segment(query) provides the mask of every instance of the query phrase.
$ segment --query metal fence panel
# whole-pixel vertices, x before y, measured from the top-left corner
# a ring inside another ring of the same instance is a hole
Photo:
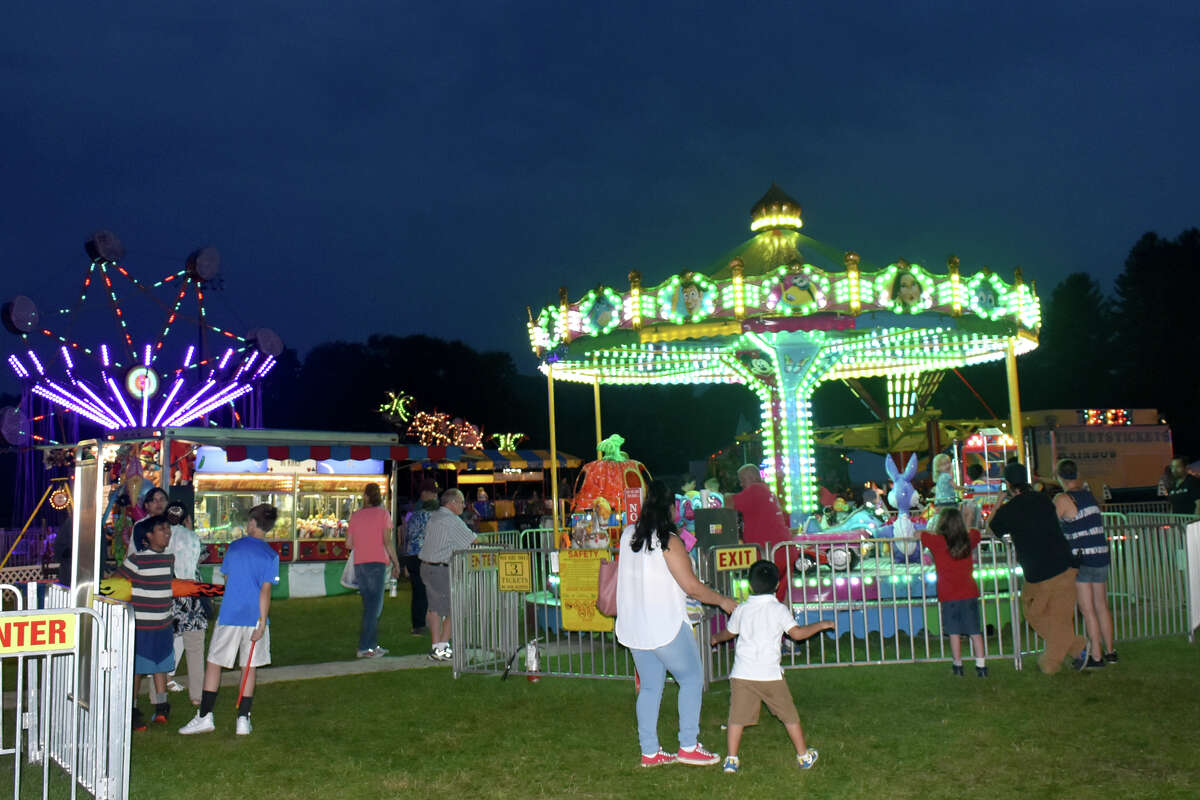
[[[831,618],[838,628],[795,644],[784,643],[784,669],[941,661],[950,659],[948,636],[943,635],[934,567],[916,539],[825,539],[785,543],[766,548],[744,545],[693,552],[697,577],[720,593],[743,600],[749,593],[745,572],[752,558],[768,557],[781,568],[780,600],[789,603],[800,626]],[[580,632],[563,630],[557,583],[558,552],[548,547],[525,548],[515,532],[501,532],[490,540],[504,544],[455,553],[451,565],[456,674],[472,672],[630,679],[635,675],[632,658],[610,632]],[[1191,519],[1133,511],[1104,515],[1113,560],[1108,587],[1117,641],[1190,633],[1185,522]],[[1044,643],[1022,618],[1019,598],[1024,579],[1011,543],[986,537],[973,554],[973,573],[979,587],[986,659],[1010,659],[1019,670],[1025,655],[1040,649]],[[706,681],[727,678],[733,665],[733,644],[707,648],[708,638],[725,627],[725,615],[707,606],[696,628],[697,646],[704,655]],[[495,555],[504,552],[528,555],[534,584],[531,592],[499,592]],[[721,556],[750,546],[754,557],[743,561]],[[536,642],[538,669],[532,669],[530,642]],[[552,542],[552,530],[531,532]],[[971,653],[970,641],[964,642],[964,657]]]
[[[72,608],[67,588],[55,585],[47,590],[43,609],[76,614],[78,634],[75,649],[65,653],[11,657],[17,662],[17,700],[14,720],[15,740],[0,755],[11,756],[14,798],[22,795],[22,763],[39,773],[43,797],[53,788],[74,797],[79,788],[100,800],[128,797],[130,712],[132,701],[134,622],[130,606],[98,597],[93,608]],[[51,762],[61,769],[51,772]]]

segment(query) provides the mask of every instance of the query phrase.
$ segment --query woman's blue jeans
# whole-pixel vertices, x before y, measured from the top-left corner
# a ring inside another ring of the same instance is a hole
[[[362,600],[363,610],[358,649],[362,651],[372,649],[378,645],[378,621],[382,611],[384,581],[388,565],[384,563],[372,562],[371,563],[355,564],[355,574]]]
[[[653,650],[630,649],[642,683],[636,702],[636,712],[641,752],[645,755],[656,754],[659,749],[658,730],[658,716],[668,670],[678,685],[679,748],[690,749],[697,745],[703,686],[703,668],[690,624],[683,623],[677,636],[668,644]]]

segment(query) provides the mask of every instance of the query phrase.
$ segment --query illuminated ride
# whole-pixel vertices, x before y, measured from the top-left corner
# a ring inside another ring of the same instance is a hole
[[[29,437],[39,444],[56,444],[55,428],[48,421],[53,414],[72,417],[71,435],[64,435],[67,426],[59,426],[58,440],[72,442],[79,439],[77,420],[83,419],[104,433],[169,426],[182,426],[227,412],[229,427],[261,427],[261,405],[257,390],[262,378],[272,370],[284,346],[278,335],[266,327],[239,334],[211,323],[206,307],[205,293],[220,277],[220,255],[210,246],[191,253],[182,268],[156,280],[140,280],[123,264],[124,250],[116,235],[100,231],[85,244],[90,258],[78,299],[69,307],[44,315],[29,297],[17,296],[3,306],[3,322],[20,340],[6,360],[29,394],[47,402],[49,409],[40,415],[33,410],[30,422],[47,421],[45,426],[29,425]],[[84,316],[98,305],[111,320],[106,332]]]
[[[751,238],[711,265],[671,275],[656,285],[645,285],[639,272],[630,272],[628,288],[598,286],[573,301],[562,288],[558,303],[529,316],[530,344],[550,385],[553,438],[553,382],[559,380],[594,384],[620,386],[717,383],[742,384],[759,396],[763,423],[763,475],[795,522],[818,510],[811,396],[821,382],[878,376],[886,379],[889,415],[893,420],[913,414],[935,390],[944,370],[1007,359],[1012,435],[1020,441],[1020,413],[1017,399],[1015,357],[1036,348],[1042,312],[1035,288],[1025,283],[1018,268],[1012,284],[984,267],[969,276],[960,270],[958,257],[950,256],[943,274],[900,259],[879,268],[865,263],[855,251],[840,252],[799,232],[802,224],[799,204],[774,185],[751,210]]]
[[[573,301],[562,288],[558,303],[529,316],[530,343],[549,382],[551,439],[554,435],[553,382],[560,380],[592,384],[597,397],[597,442],[600,438],[599,386],[723,383],[744,385],[760,398],[763,429],[763,476],[792,517],[797,539],[778,546],[788,549],[790,603],[809,621],[836,613],[859,638],[870,631],[915,633],[925,627],[936,578],[930,565],[906,542],[902,559],[888,541],[891,526],[867,510],[833,529],[819,531],[812,515],[819,511],[811,399],[821,382],[843,379],[853,390],[858,378],[884,377],[887,389],[887,422],[906,419],[925,406],[947,370],[1004,359],[1007,366],[1012,438],[1022,439],[1015,358],[1036,348],[1041,321],[1040,299],[1017,269],[1011,284],[985,267],[966,275],[953,255],[942,274],[900,259],[881,267],[868,264],[854,251],[842,252],[801,234],[800,206],[775,184],[751,210],[751,238],[705,268],[681,271],[650,287],[636,271],[629,274],[629,288],[596,287]],[[977,571],[979,583],[1007,584],[1007,572],[992,561]]]

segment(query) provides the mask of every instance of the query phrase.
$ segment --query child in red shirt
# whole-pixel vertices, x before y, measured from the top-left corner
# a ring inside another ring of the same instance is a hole
[[[982,538],[979,531],[965,527],[960,511],[952,506],[940,510],[935,520],[933,532],[925,531],[921,533],[921,543],[932,552],[937,576],[937,594],[941,609],[942,631],[950,636],[954,675],[963,676],[962,653],[962,636],[970,636],[975,657],[976,673],[979,678],[988,676],[980,619],[979,600],[980,592],[972,574],[974,563],[972,552]]]

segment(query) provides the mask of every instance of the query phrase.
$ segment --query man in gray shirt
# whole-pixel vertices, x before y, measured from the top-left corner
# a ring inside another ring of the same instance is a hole
[[[465,499],[460,489],[452,488],[442,492],[439,509],[427,521],[424,541],[418,555],[421,562],[420,575],[426,587],[429,607],[426,617],[432,640],[430,659],[436,661],[450,661],[453,655],[450,645],[451,629],[450,573],[449,561],[453,551],[467,548],[474,543],[476,536],[460,518],[465,508]]]

